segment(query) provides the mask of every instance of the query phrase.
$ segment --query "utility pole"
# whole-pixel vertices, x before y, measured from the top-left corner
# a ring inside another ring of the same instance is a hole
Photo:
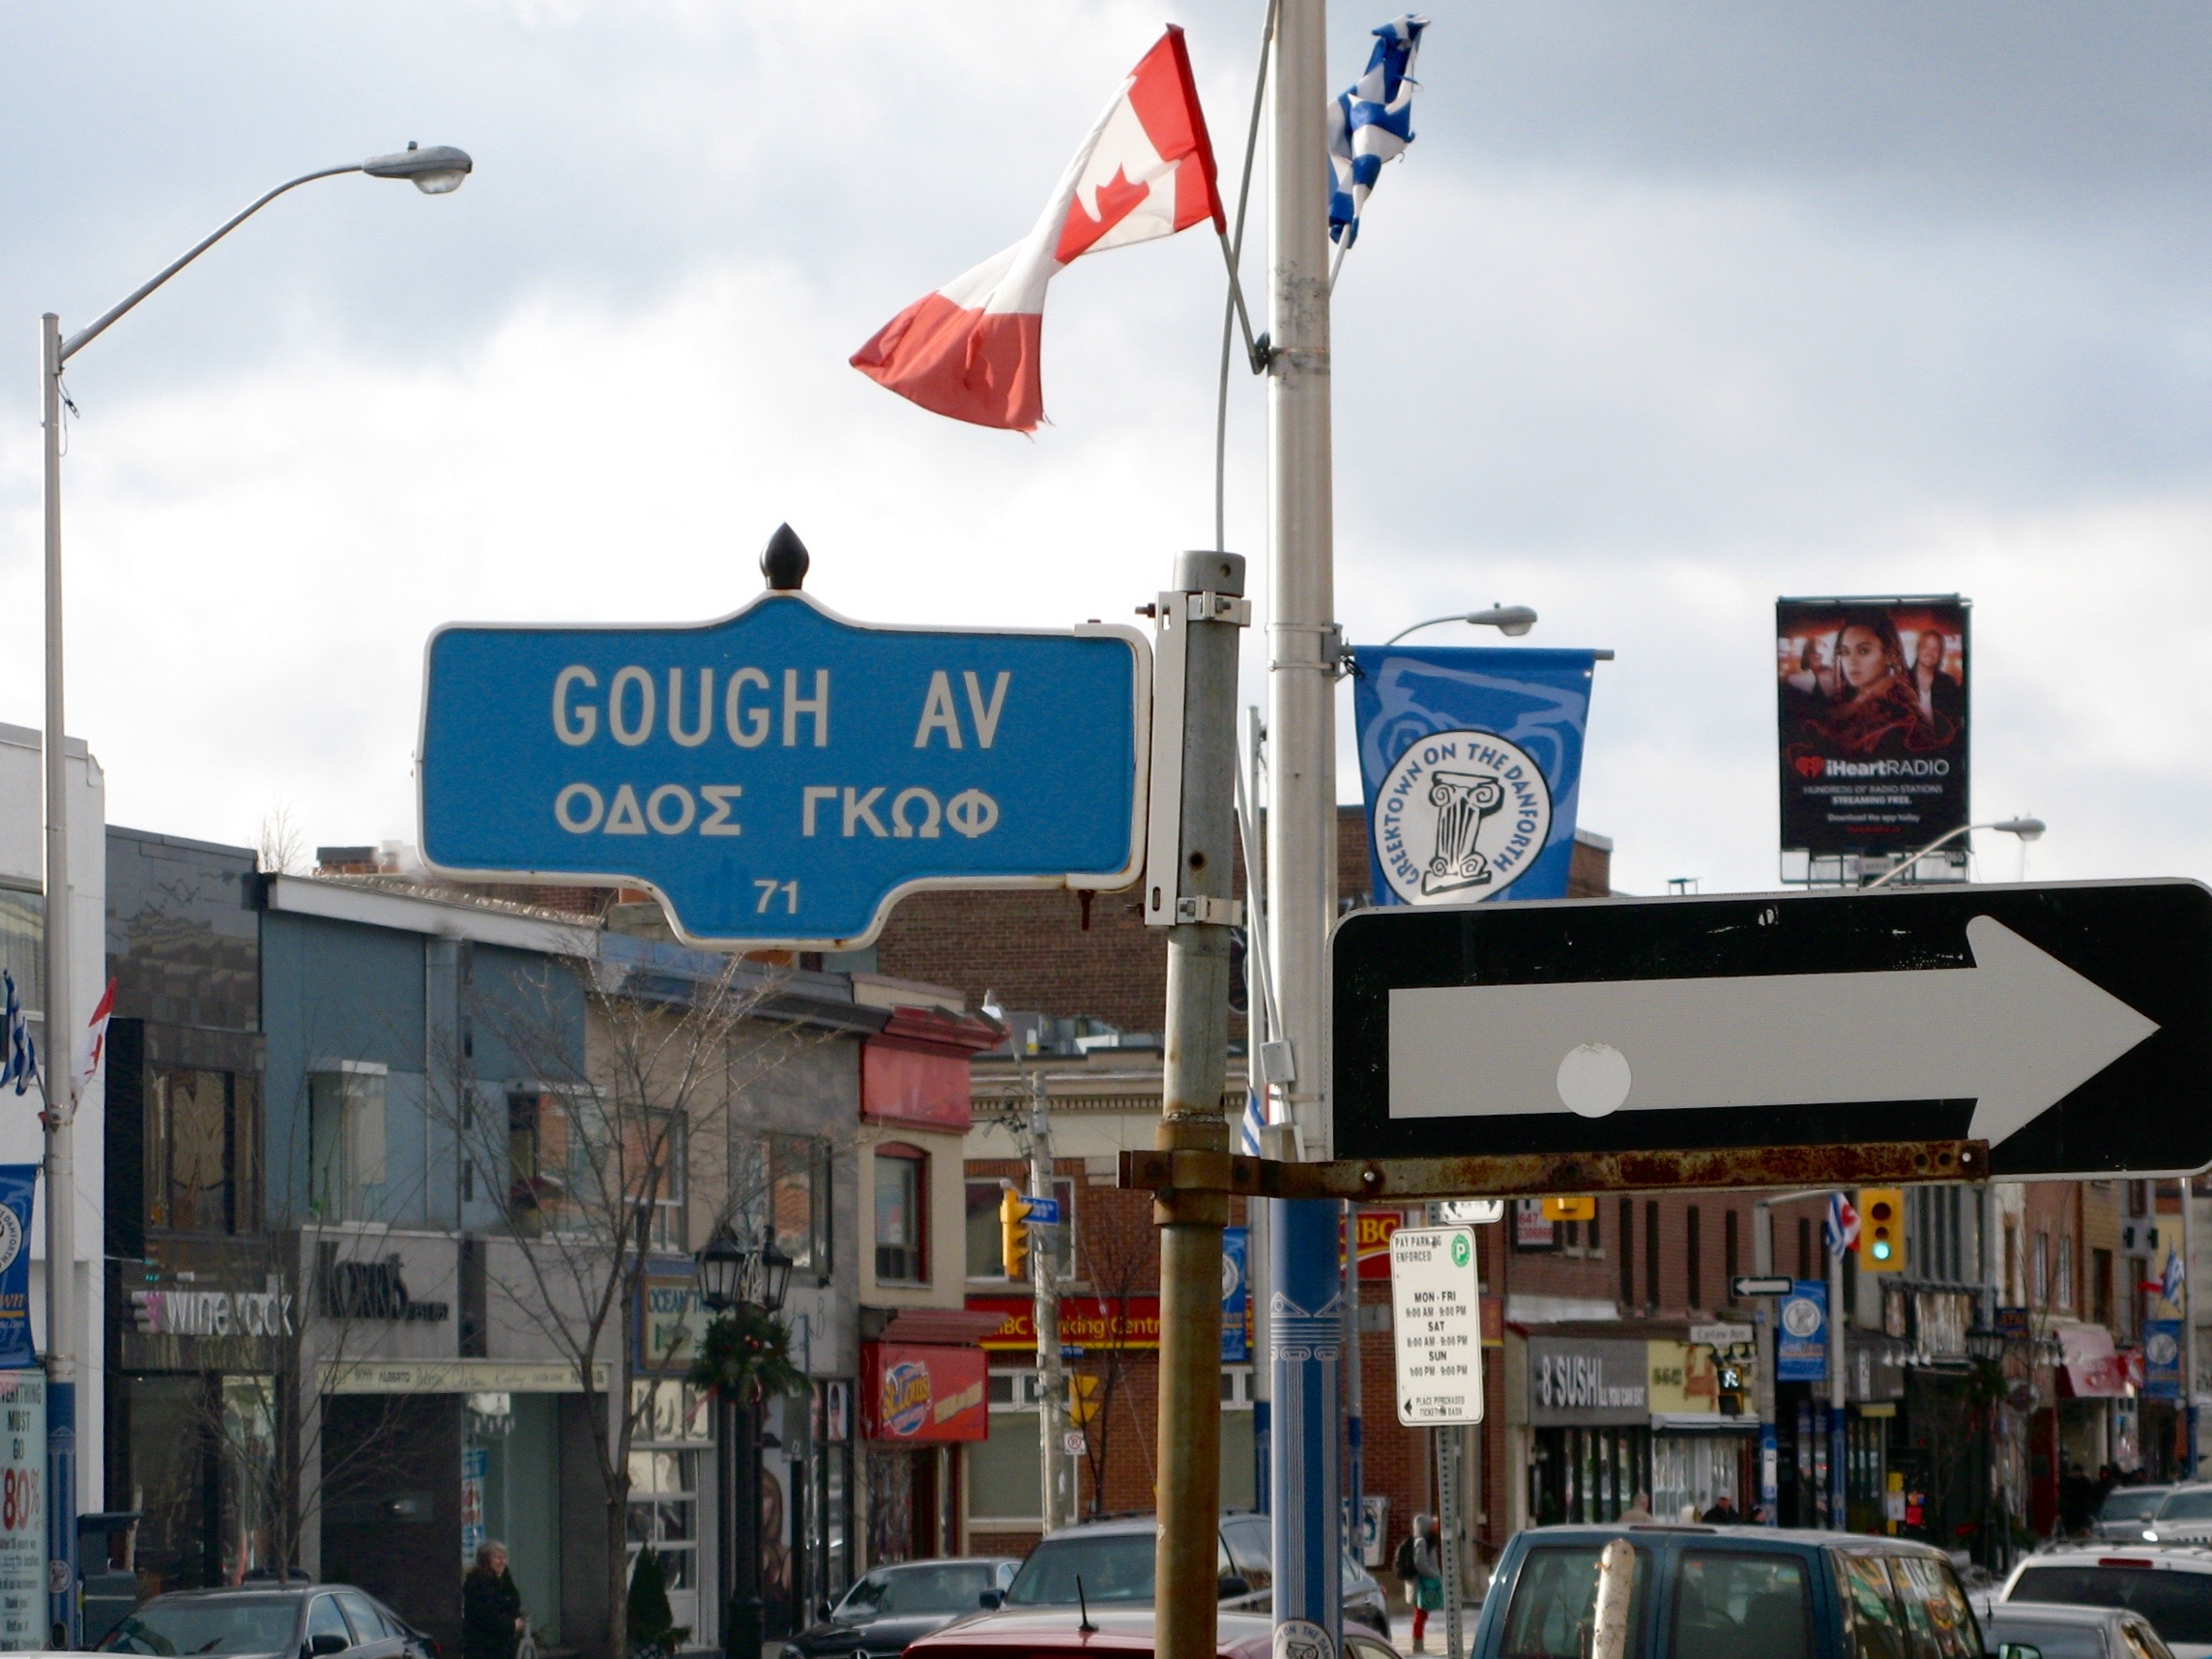
[[[1173,884],[1169,935],[1162,1119],[1154,1144],[1174,1160],[1179,1182],[1154,1198],[1161,1248],[1155,1642],[1159,1659],[1214,1659],[1217,1630],[1222,1241],[1229,1213],[1230,1121],[1222,1110],[1227,1060],[1231,935],[1238,914],[1232,894],[1237,761],[1235,719],[1238,629],[1249,617],[1243,558],[1219,551],[1180,555],[1172,590],[1160,596],[1161,659],[1161,696],[1180,703],[1179,816],[1175,847],[1151,850],[1147,886]]]
[[[1765,1510],[1764,1525],[1779,1528],[1779,1464],[1776,1399],[1777,1330],[1775,1298],[1761,1297],[1755,1314],[1758,1347],[1758,1369],[1755,1389],[1759,1420],[1760,1499]],[[1761,1278],[1773,1275],[1773,1219],[1770,1200],[1756,1201],[1753,1208],[1754,1275]]]
[[[1061,1504],[1060,1476],[1067,1462],[1057,1441],[1067,1420],[1059,1324],[1057,1248],[1062,1234],[1059,1225],[1041,1230],[1031,1222],[1029,1259],[1033,1293],[1033,1321],[1036,1337],[1036,1364],[1039,1393],[1040,1513],[1046,1534],[1072,1519],[1073,1503]],[[1054,1168],[1047,1084],[1041,1072],[1030,1072],[1030,1197],[1050,1202],[1055,1198]]]
[[[1828,1441],[1830,1526],[1836,1531],[1846,1530],[1848,1521],[1846,1464],[1846,1405],[1847,1401],[1843,1240],[1838,1237],[1828,1254],[1828,1331],[1829,1412]]]
[[[76,1595],[76,1383],[73,1133],[74,1099],[74,1027],[70,1004],[71,947],[61,525],[61,377],[66,354],[56,313],[41,317],[44,475],[45,725],[44,734],[44,883],[45,1218],[47,1483],[49,1615],[57,1647],[74,1647],[78,1630]]]
[[[1270,76],[1269,466],[1271,523],[1268,649],[1270,800],[1266,825],[1267,912],[1281,1037],[1288,1044],[1292,1075],[1283,1091],[1299,1156],[1325,1159],[1330,1150],[1327,938],[1336,909],[1334,709],[1339,638],[1333,612],[1332,471],[1327,276],[1325,0],[1279,0]],[[1324,1636],[1323,1653],[1337,1651],[1341,1639],[1339,1426],[1343,1410],[1337,1206],[1325,1200],[1269,1205],[1269,1343],[1276,1644]]]

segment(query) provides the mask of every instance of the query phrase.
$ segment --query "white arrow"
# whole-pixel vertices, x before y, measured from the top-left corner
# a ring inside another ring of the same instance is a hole
[[[1576,1112],[1594,1119],[1612,1112],[1974,1098],[1969,1137],[2000,1142],[2160,1029],[2153,1022],[1990,917],[1967,922],[1972,968],[1674,979],[1396,989],[1389,998],[1389,1114],[1392,1120]]]

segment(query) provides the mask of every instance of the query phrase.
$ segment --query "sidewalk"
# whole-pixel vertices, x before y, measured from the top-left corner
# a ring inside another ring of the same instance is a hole
[[[1412,1615],[1393,1610],[1390,1616],[1392,1644],[1402,1655],[1415,1652],[1412,1644]],[[1446,1652],[1446,1632],[1442,1613],[1434,1613],[1429,1615],[1425,1637],[1425,1651],[1433,1656]],[[1480,1615],[1480,1604],[1462,1609],[1464,1640],[1462,1652],[1471,1652],[1473,1634]]]

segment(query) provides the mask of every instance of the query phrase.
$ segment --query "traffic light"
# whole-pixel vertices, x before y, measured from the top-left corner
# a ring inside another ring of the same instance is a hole
[[[1068,1406],[1070,1420],[1078,1426],[1087,1426],[1097,1416],[1101,1404],[1098,1395],[1100,1381],[1096,1376],[1072,1373],[1068,1375],[1069,1396]]]
[[[1748,1376],[1745,1363],[1732,1358],[1716,1359],[1715,1370],[1718,1413],[1727,1416],[1739,1416],[1747,1414]]]
[[[1000,1209],[1002,1232],[1002,1257],[1004,1273],[1010,1281],[1026,1278],[1029,1247],[1029,1200],[1009,1185],[1003,1192]]]
[[[1594,1220],[1596,1212],[1596,1199],[1592,1196],[1547,1196],[1542,1201],[1542,1212],[1544,1219],[1554,1222],[1574,1222]]]
[[[1900,1273],[1906,1269],[1906,1254],[1905,1210],[1902,1188],[1862,1189],[1859,1196],[1860,1231],[1857,1247],[1862,1270]]]

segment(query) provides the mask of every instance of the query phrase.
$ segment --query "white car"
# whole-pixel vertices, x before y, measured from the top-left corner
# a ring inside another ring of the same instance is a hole
[[[2025,1557],[2005,1582],[1997,1602],[2026,1602],[2125,1608],[2144,1615],[2177,1659],[2212,1659],[2212,1548],[2187,1544],[2127,1545],[2091,1543],[2062,1546]]]

